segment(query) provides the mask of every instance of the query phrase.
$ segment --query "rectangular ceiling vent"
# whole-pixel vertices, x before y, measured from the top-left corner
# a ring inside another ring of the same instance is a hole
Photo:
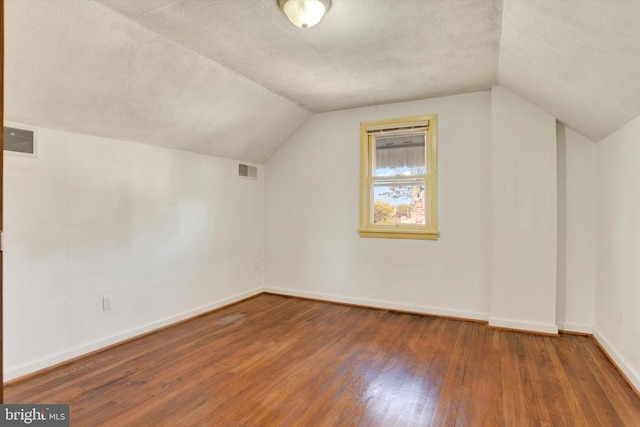
[[[257,168],[258,167],[249,165],[243,164],[239,164],[239,176],[242,177],[253,179],[257,179]]]
[[[4,150],[10,152],[22,155],[33,156],[37,155],[37,149],[36,130],[22,129],[14,127],[4,126],[3,131]]]

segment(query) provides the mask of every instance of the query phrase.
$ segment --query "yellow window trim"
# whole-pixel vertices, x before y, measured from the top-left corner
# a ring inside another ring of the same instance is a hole
[[[358,229],[361,238],[384,238],[407,239],[432,240],[437,240],[439,236],[439,232],[433,232],[427,231],[423,232],[417,231],[407,231],[381,230],[373,231]]]
[[[360,123],[360,226],[358,230],[362,238],[387,238],[410,239],[437,240],[439,235],[437,224],[437,114],[425,115],[375,121]],[[425,189],[428,199],[428,210],[425,206],[425,225],[395,224],[372,224],[371,216],[373,176],[373,150],[371,140],[372,131],[382,131],[403,128],[415,128],[422,127],[426,135],[425,164],[428,170],[424,177]]]

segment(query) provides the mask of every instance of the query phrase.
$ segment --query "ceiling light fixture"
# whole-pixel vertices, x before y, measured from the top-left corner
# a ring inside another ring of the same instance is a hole
[[[317,24],[322,18],[330,6],[330,0],[278,0],[278,4],[290,21],[295,25],[301,28],[308,28]]]

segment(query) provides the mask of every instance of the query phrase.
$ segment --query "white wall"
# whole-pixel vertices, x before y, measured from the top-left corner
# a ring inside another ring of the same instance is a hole
[[[318,114],[308,121],[266,164],[266,287],[269,291],[391,308],[487,320],[490,297],[491,211],[490,92],[481,92],[435,99]],[[438,152],[439,172],[438,219],[441,236],[437,241],[360,238],[357,232],[359,213],[359,122],[431,113],[438,114]]]
[[[556,316],[557,195],[556,119],[504,88],[497,86],[491,90],[491,116],[492,128],[491,143],[492,163],[492,229],[493,233],[491,307],[490,325],[552,333],[557,333]]]
[[[596,302],[594,335],[638,389],[640,389],[640,173],[640,117],[638,117],[596,145],[597,170],[596,229],[597,242],[596,255]]]
[[[560,324],[565,331],[591,332],[593,323],[594,297],[595,218],[593,208],[595,189],[595,144],[562,126],[562,164],[558,165],[556,119],[502,87],[493,87],[492,91],[316,115],[266,163],[266,289],[274,292],[413,311],[489,320],[492,326],[556,333]],[[434,242],[382,239],[362,239],[357,235],[359,162],[358,129],[359,122],[427,113],[438,113],[439,215],[441,238]],[[559,218],[562,222],[560,241],[558,237]]]
[[[39,128],[40,156],[34,159],[5,153],[4,348],[5,378],[10,379],[258,292],[262,288],[263,226],[263,168],[259,167],[260,181],[239,178],[237,162],[213,157],[137,144]],[[103,312],[101,297],[106,294],[113,295],[113,310]]]
[[[558,123],[558,265],[557,300],[557,322],[560,330],[588,333],[593,332],[595,299],[595,178],[595,146],[593,142]]]

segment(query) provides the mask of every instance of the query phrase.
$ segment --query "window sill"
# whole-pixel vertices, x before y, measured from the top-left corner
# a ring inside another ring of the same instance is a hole
[[[392,230],[380,230],[362,229],[358,229],[361,238],[384,238],[407,239],[432,240],[437,240],[439,236],[439,231],[428,231],[406,230],[400,230],[396,229]]]

